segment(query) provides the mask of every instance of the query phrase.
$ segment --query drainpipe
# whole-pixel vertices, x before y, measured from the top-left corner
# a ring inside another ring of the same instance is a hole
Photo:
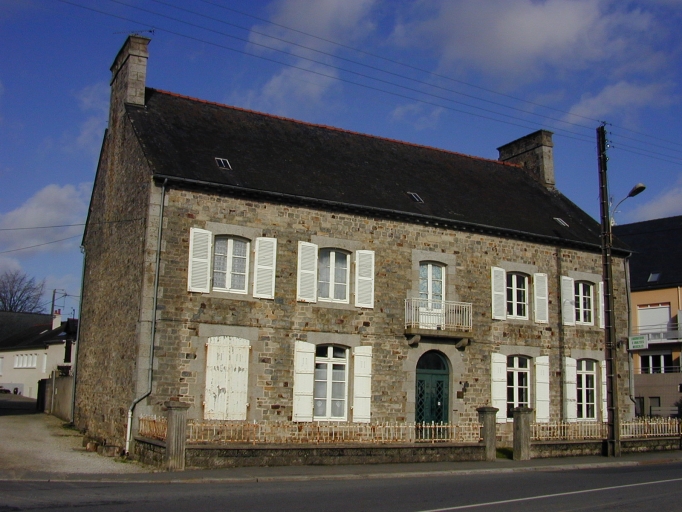
[[[84,291],[84,282],[86,263],[86,252],[85,247],[81,244],[80,249],[83,256],[80,293],[80,296],[78,312],[78,319],[76,337],[74,344],[72,346],[72,357],[73,379],[71,403],[71,420],[72,424],[75,424],[76,397],[76,390],[78,367],[78,353],[80,337],[81,323],[82,310]]]
[[[134,400],[129,407],[127,421],[125,447],[125,454],[129,455],[132,428],[133,414],[137,404],[150,395],[152,391],[153,365],[154,363],[154,345],[156,326],[156,316],[158,297],[158,292],[160,265],[160,255],[164,208],[167,179],[165,179],[162,185],[157,243],[155,269],[154,289],[152,311],[150,348],[147,391],[142,395]]]
[[[627,321],[628,329],[628,344],[629,342],[629,337],[632,335],[631,328],[632,319],[631,314],[631,299],[630,278],[629,259],[625,259],[624,264],[626,283],[626,303],[628,323]],[[628,358],[629,380],[629,399],[636,405],[634,386],[633,363],[633,358],[632,353],[628,348]]]

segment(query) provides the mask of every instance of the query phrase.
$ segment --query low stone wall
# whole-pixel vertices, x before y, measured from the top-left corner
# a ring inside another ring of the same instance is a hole
[[[531,459],[559,457],[588,456],[589,455],[603,455],[603,440],[586,440],[582,441],[553,441],[531,442]]]
[[[682,439],[678,436],[672,437],[662,437],[643,439],[629,439],[621,440],[621,453],[649,452],[654,451],[672,451],[682,449]]]
[[[443,444],[392,445],[261,445],[186,445],[185,468],[209,468],[273,466],[334,465],[396,463],[458,461],[485,461],[485,444]],[[146,464],[160,467],[164,466],[166,448],[164,442],[145,438],[135,437],[134,457]]]

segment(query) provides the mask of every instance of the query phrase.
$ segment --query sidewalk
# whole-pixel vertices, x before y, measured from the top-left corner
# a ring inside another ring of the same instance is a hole
[[[459,462],[316,466],[247,467],[206,470],[191,470],[169,473],[133,462],[123,462],[117,458],[110,458],[86,451],[81,445],[82,435],[73,429],[65,428],[61,420],[42,413],[33,413],[27,399],[11,398],[0,402],[0,438],[0,481],[62,481],[164,483],[303,481],[457,475],[531,471],[559,471],[594,468],[607,466],[616,467],[682,462],[682,451],[639,453],[610,459],[596,456],[541,459],[522,461],[499,459],[494,462]]]

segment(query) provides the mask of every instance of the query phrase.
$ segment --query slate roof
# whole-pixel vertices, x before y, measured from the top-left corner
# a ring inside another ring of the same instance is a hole
[[[518,166],[437,149],[297,121],[185,97],[148,88],[145,107],[125,106],[155,177],[222,188],[225,193],[254,194],[278,201],[291,201],[354,211],[360,210],[375,216],[395,216],[408,220],[531,238],[558,245],[577,245],[590,250],[600,250],[599,224],[558,191],[549,190],[529,176]],[[221,169],[216,165],[215,157],[228,159],[232,170]],[[407,193],[416,192],[425,202],[415,202]],[[564,219],[568,227],[559,224],[553,217]]]
[[[614,226],[613,231],[618,238],[634,250],[630,260],[630,272],[631,290],[636,291],[682,286],[682,216],[665,218]],[[651,273],[660,273],[659,279],[655,281],[649,281]]]
[[[52,318],[50,314],[16,312],[0,311],[0,340],[37,324],[51,324]]]
[[[40,349],[53,344],[63,343],[70,340],[75,340],[77,331],[78,320],[74,319],[69,319],[61,324],[60,328],[52,329],[52,323],[36,325],[22,331],[14,334],[4,339],[0,340],[0,351]]]

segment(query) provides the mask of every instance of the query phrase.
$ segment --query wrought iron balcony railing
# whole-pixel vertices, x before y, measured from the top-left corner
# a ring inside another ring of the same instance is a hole
[[[451,331],[472,331],[472,304],[468,303],[451,301],[439,301],[409,298],[405,300],[405,328],[427,329]]]

